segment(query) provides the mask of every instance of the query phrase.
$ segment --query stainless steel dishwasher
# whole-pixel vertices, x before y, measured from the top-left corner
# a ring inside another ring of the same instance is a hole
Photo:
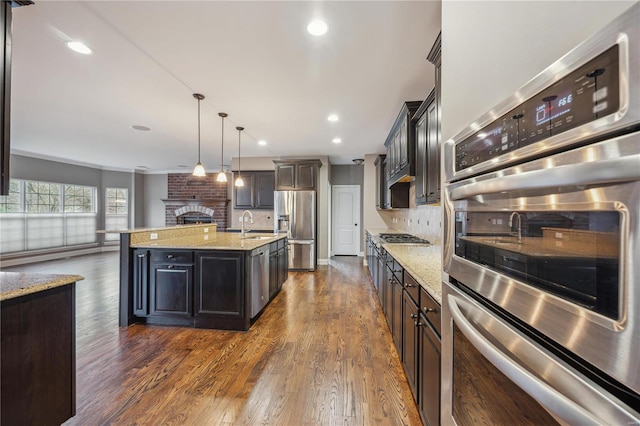
[[[251,318],[253,318],[262,310],[269,300],[269,244],[251,251],[250,288],[251,286]]]

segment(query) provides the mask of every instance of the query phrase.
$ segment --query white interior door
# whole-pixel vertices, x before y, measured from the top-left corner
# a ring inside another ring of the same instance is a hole
[[[333,250],[333,255],[358,255],[360,248],[360,187],[359,185],[334,185],[332,193],[332,226],[333,230],[332,234]]]

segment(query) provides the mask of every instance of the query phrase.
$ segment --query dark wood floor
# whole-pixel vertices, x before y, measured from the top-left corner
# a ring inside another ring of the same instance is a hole
[[[240,424],[297,425],[417,425],[421,423],[390,334],[366,269],[361,264],[361,258],[339,257],[332,259],[331,266],[321,266],[315,273],[291,273],[282,290],[248,332],[236,332],[134,325],[126,328],[118,327],[118,253],[106,253],[5,269],[9,271],[20,271],[80,274],[86,278],[77,284],[77,414],[65,424],[74,425],[139,424],[235,425]]]

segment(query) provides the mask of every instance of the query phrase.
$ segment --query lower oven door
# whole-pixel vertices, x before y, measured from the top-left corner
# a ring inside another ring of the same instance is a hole
[[[527,336],[525,331],[510,323],[510,320],[484,305],[462,290],[449,283],[443,282],[442,383],[442,424],[473,425],[481,424],[500,425],[545,425],[558,424],[587,425],[614,424],[618,425],[639,424],[640,415],[559,358],[546,348]]]

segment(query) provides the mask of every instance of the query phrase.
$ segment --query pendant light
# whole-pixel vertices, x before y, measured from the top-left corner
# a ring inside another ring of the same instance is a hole
[[[206,97],[202,94],[194,93],[192,96],[198,100],[198,161],[195,167],[193,172],[193,176],[199,177],[203,177],[206,175],[204,167],[200,160],[200,105],[200,101]]]
[[[241,176],[241,152],[240,148],[241,140],[241,132],[245,129],[242,127],[235,127],[238,131],[238,137],[239,135],[238,144],[238,177],[235,182],[235,187],[241,187],[245,185]]]
[[[227,182],[227,178],[226,174],[224,170],[224,118],[228,116],[228,114],[223,112],[221,112],[217,114],[221,117],[222,121],[222,125],[221,146],[222,146],[221,151],[221,169],[217,177],[216,181],[219,182]]]

